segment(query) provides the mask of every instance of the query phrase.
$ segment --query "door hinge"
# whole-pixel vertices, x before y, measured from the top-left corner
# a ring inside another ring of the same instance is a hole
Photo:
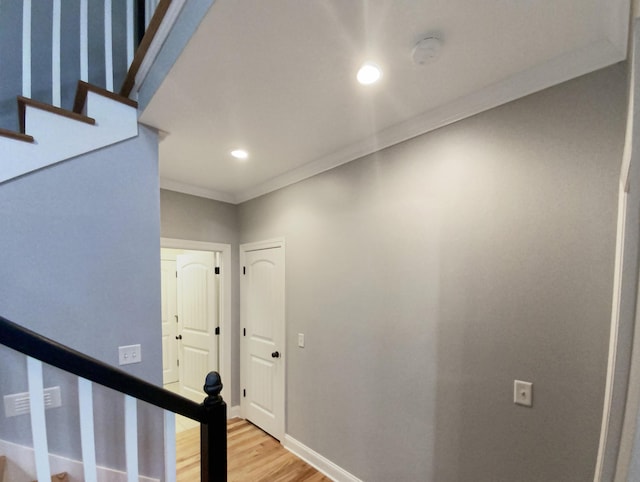
[[[246,275],[246,267],[243,266],[243,275]]]
[[[216,275],[220,274],[220,267],[215,267],[215,273]]]
[[[215,327],[215,335],[219,335],[220,333],[220,327]]]
[[[178,275],[178,272],[177,271],[175,273],[177,279]]]
[[[243,397],[246,397],[246,389],[243,389]]]
[[[246,328],[243,328],[243,336],[246,336]]]
[[[179,368],[179,359],[177,359],[177,365]]]
[[[180,322],[179,321],[178,315],[174,315],[176,323]]]

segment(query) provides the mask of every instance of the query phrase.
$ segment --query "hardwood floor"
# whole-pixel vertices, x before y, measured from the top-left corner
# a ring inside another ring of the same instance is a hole
[[[279,442],[247,421],[240,419],[228,420],[228,482],[330,482],[331,480],[281,446]],[[200,477],[199,438],[199,428],[195,428],[177,434],[177,482],[191,482],[198,481]]]

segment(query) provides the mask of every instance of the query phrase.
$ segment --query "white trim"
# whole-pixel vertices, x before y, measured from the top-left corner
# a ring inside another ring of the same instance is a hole
[[[88,0],[81,0],[80,7],[80,79],[85,82],[88,82]]]
[[[619,363],[618,356],[619,343],[626,343],[620,337],[620,316],[622,301],[622,278],[624,270],[625,256],[625,249],[636,249],[636,247],[625,246],[628,197],[630,185],[629,177],[633,153],[635,95],[635,72],[636,68],[635,47],[635,40],[629,41],[629,78],[626,133],[620,176],[618,203],[618,209],[612,304],[607,372],[599,444],[594,475],[594,482],[601,482],[606,472],[610,472],[616,466],[616,480],[620,480],[620,472],[627,471],[620,463],[625,453],[630,452],[629,446],[633,443],[624,440],[629,427],[623,427],[621,434],[617,428],[619,420],[612,420],[612,409],[615,399],[622,397],[619,376],[616,372],[616,368]],[[624,381],[624,391],[628,390],[629,383]],[[610,433],[611,427],[615,427],[614,431]],[[631,30],[635,37],[633,26]],[[629,375],[625,373],[623,377]]]
[[[153,64],[178,17],[183,7],[186,3],[186,0],[173,0],[168,8],[166,13],[151,43],[136,75],[133,92],[137,92],[140,88],[149,72]]]
[[[31,98],[31,21],[32,7],[31,0],[24,0],[23,5],[22,45],[22,95],[27,98]]]
[[[112,0],[105,0],[104,5],[104,43],[105,65],[105,81],[106,89],[113,92],[113,58],[112,25]]]
[[[163,189],[215,200],[235,204],[237,199],[231,194],[213,190],[175,181],[160,177],[160,187]]]
[[[131,65],[133,60],[134,54],[134,0],[127,0],[126,11],[126,24],[127,46],[127,66]]]
[[[48,456],[47,430],[46,426],[42,362],[31,357],[27,357],[28,377],[28,382],[32,439],[35,455],[36,472],[38,480],[48,480],[51,474]]]
[[[640,336],[637,336],[637,332],[633,338],[632,343],[631,358],[627,389],[627,394],[626,403],[624,409],[624,418],[617,456],[614,482],[628,482],[632,459],[634,456],[636,433],[638,429],[637,419],[640,409],[640,379],[638,375],[640,372]],[[636,308],[634,320],[634,327],[640,327],[640,305],[636,304]],[[640,299],[640,284],[636,296],[636,300]]]
[[[231,263],[231,245],[227,244],[170,238],[163,238],[159,241],[162,248],[169,248],[218,252],[222,253],[220,281],[221,288],[220,301],[221,306],[220,311],[221,315],[220,320],[221,342],[219,346],[220,372],[223,384],[222,397],[229,403],[231,403],[231,395],[236,392],[232,382],[231,371],[232,343],[231,292],[232,294],[231,271],[234,268]]]
[[[52,21],[52,106],[61,107],[61,77],[60,73],[61,43],[61,0],[53,0]]]
[[[629,61],[629,84],[628,95],[627,116],[625,138],[620,178],[620,182],[624,191],[629,192],[629,178],[633,149],[634,105],[635,107],[635,80],[636,78],[634,65],[635,63],[634,55],[635,51],[634,42],[631,42]]]
[[[84,478],[85,482],[97,482],[97,467],[95,451],[95,436],[94,427],[92,382],[84,378],[78,377],[78,387],[79,409],[81,438],[82,458],[84,465]]]
[[[321,472],[328,477],[337,482],[361,482],[363,481],[342,468],[289,435],[285,434],[282,444],[285,448],[298,457]]]
[[[176,462],[177,451],[176,450],[176,417],[175,413],[164,410],[164,448],[165,470],[165,482],[175,482],[177,477]]]
[[[229,407],[227,414],[227,419],[240,418],[242,418],[241,410],[241,406],[240,405],[237,405]]]
[[[17,444],[4,440],[0,440],[0,452],[7,457],[7,463],[5,469],[5,481],[24,480],[36,480],[36,475],[34,461],[34,453],[33,448]],[[83,462],[57,455],[49,454],[49,460],[51,467],[51,473],[55,474],[64,472],[68,473],[70,480],[75,481],[79,481],[84,480]],[[102,466],[97,466],[98,482],[127,482],[126,473],[122,471]],[[160,482],[159,479],[152,478],[140,475],[139,482]],[[48,478],[44,480],[50,480],[50,476]]]
[[[126,462],[128,482],[137,482],[139,471],[138,446],[137,408],[137,399],[131,396],[124,394],[125,406],[124,430],[125,434],[125,446]]]
[[[609,352],[606,383],[599,446],[594,477],[594,482],[601,482],[605,462],[606,448],[611,442],[609,438],[609,427],[611,420],[611,409],[614,393],[615,372],[617,357],[618,337],[622,296],[622,276],[624,264],[624,250],[625,228],[627,205],[627,194],[621,185],[619,195],[618,210],[617,233],[614,272],[614,279],[609,348]]]
[[[257,242],[244,243],[240,245],[240,251],[241,255],[245,252],[261,250],[275,248],[285,247],[285,240],[282,236],[277,238],[274,238]]]
[[[145,31],[148,26],[150,22],[156,7],[155,3],[151,0],[145,0]]]

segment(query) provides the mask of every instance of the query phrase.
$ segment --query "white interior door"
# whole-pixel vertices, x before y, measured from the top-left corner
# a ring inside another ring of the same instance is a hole
[[[180,357],[179,376],[181,394],[201,403],[206,395],[202,389],[208,371],[217,370],[218,350],[215,329],[218,325],[218,295],[215,271],[215,254],[207,252],[194,252],[177,256],[177,297],[179,324]]]
[[[241,249],[243,272],[241,287],[241,311],[243,335],[242,375],[243,390],[242,407],[244,416],[280,441],[284,435],[285,373],[285,304],[284,243],[261,244],[243,245]],[[267,249],[259,249],[265,245]]]
[[[178,381],[178,341],[176,338],[178,331],[177,305],[176,264],[175,260],[161,259],[161,283],[162,325],[162,349],[163,371],[163,384],[173,383]]]

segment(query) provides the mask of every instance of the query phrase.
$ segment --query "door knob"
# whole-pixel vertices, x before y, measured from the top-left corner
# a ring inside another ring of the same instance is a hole
[[[278,358],[280,357],[280,353],[277,351],[276,351],[271,354],[272,358]]]
[[[178,340],[181,340],[182,339],[182,335],[177,335],[175,338]]]

